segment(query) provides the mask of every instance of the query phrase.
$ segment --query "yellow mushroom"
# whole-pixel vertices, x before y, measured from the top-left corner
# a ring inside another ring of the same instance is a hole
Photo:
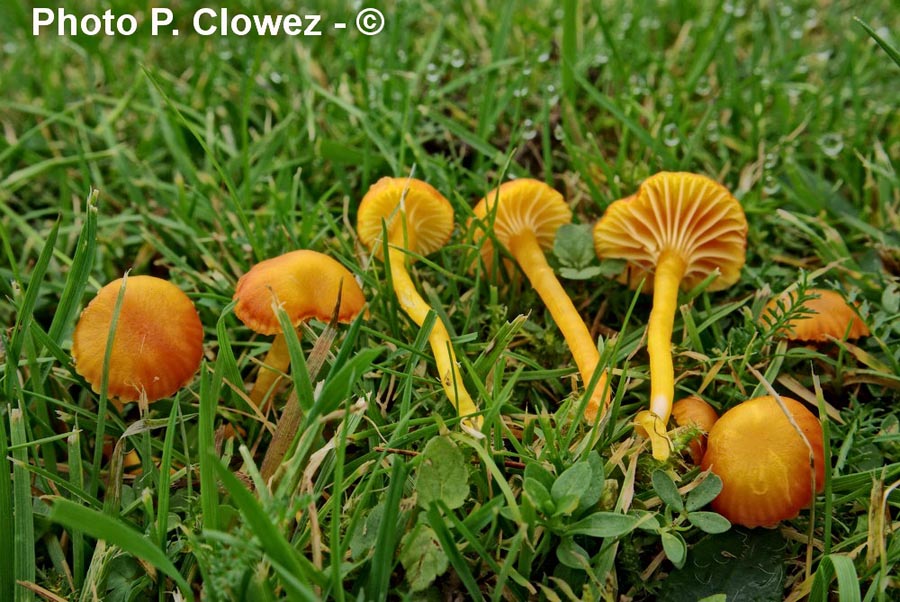
[[[250,395],[251,402],[258,407],[278,376],[289,368],[290,358],[281,326],[273,307],[276,298],[295,327],[310,318],[327,322],[332,316],[340,294],[339,322],[350,323],[363,309],[366,301],[362,291],[350,271],[337,261],[319,252],[308,250],[298,250],[258,263],[239,279],[233,296],[237,301],[234,309],[236,316],[250,329],[260,334],[275,336]]]
[[[745,258],[747,224],[743,209],[725,187],[704,176],[698,174],[661,172],[644,181],[636,194],[612,203],[594,228],[595,250],[600,258],[627,259],[630,271],[624,276],[633,288],[647,275],[653,274],[646,287],[653,290],[653,305],[648,326],[647,344],[650,361],[651,395],[649,411],[641,411],[634,420],[640,432],[650,438],[654,457],[659,460],[666,460],[670,453],[667,425],[674,397],[674,373],[671,350],[671,341],[679,287],[688,288],[695,286],[712,274],[719,274],[706,290],[713,291],[729,287],[738,280]]]
[[[449,201],[434,188],[425,182],[414,178],[399,178],[383,177],[372,186],[361,201],[357,216],[357,231],[361,240],[372,252],[375,257],[383,260],[383,244],[387,242],[388,262],[394,291],[402,308],[419,327],[423,324],[431,308],[418,292],[407,270],[407,262],[411,260],[411,254],[426,255],[438,250],[449,240],[454,225],[454,213]],[[477,405],[465,388],[460,370],[447,328],[438,316],[428,338],[435,360],[443,389],[460,416],[464,417],[463,426],[470,430],[480,431],[482,422]],[[387,241],[382,240],[386,233]]]
[[[473,210],[478,220],[474,225],[474,236],[477,243],[486,236],[485,228],[492,229],[495,239],[506,248],[515,259],[546,306],[566,340],[585,385],[591,382],[599,360],[597,343],[548,263],[543,250],[552,247],[558,227],[571,221],[571,212],[560,193],[544,183],[533,179],[518,179],[503,184],[480,200]],[[592,422],[607,405],[610,398],[605,373],[600,376],[585,410],[585,420]],[[489,266],[493,253],[492,241],[484,240],[481,249],[482,257]]]

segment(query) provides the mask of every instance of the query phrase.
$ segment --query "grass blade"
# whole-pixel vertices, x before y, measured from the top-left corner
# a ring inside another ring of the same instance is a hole
[[[15,585],[14,550],[15,540],[13,522],[13,504],[11,482],[9,477],[10,467],[6,459],[8,452],[8,442],[5,422],[0,418],[0,458],[2,462],[4,474],[0,474],[0,600],[9,600],[13,598]]]
[[[174,580],[180,589],[183,596],[189,600],[193,600],[193,592],[188,584],[162,550],[151,540],[143,534],[123,521],[90,508],[86,508],[63,498],[51,497],[47,500],[52,504],[48,519],[70,529],[80,529],[95,539],[105,541],[151,564]]]
[[[13,446],[20,446],[11,453],[17,462],[13,469],[14,519],[15,545],[14,561],[15,567],[15,578],[19,581],[34,582],[36,573],[35,562],[34,533],[31,487],[31,474],[23,465],[28,462],[28,450],[24,445],[27,439],[22,411],[17,408],[10,411],[9,416],[11,441]],[[15,602],[25,602],[35,599],[32,591],[20,587],[15,589]]]

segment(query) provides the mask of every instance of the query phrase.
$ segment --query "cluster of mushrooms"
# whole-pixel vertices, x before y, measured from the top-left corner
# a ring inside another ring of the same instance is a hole
[[[623,259],[628,263],[619,281],[654,295],[646,337],[650,366],[650,406],[634,418],[637,433],[649,440],[654,459],[666,462],[673,448],[667,423],[673,414],[677,424],[709,433],[689,443],[693,460],[723,480],[723,489],[712,507],[733,522],[748,526],[770,526],[797,515],[824,483],[823,432],[819,421],[802,403],[778,395],[745,401],[718,418],[713,406],[694,396],[673,404],[675,382],[671,342],[679,289],[705,284],[708,291],[722,290],[738,281],[745,259],[747,224],[741,205],[724,186],[697,174],[661,172],[644,181],[635,194],[612,203],[593,229],[597,257]],[[84,310],[74,331],[72,352],[76,368],[97,393],[104,389],[118,404],[137,400],[146,404],[171,395],[191,380],[202,359],[203,329],[190,299],[172,283],[149,276],[132,276],[109,283]],[[571,222],[572,213],[560,192],[534,179],[518,179],[502,184],[478,202],[468,226],[488,273],[496,256],[512,257],[543,300],[571,350],[587,396],[584,420],[594,425],[604,418],[611,396],[611,379],[599,367],[598,345],[544,256],[561,225]],[[259,263],[239,279],[234,293],[236,316],[255,333],[275,336],[247,399],[256,408],[269,401],[290,361],[278,309],[282,308],[295,329],[308,319],[350,321],[365,311],[366,297],[351,272],[339,262],[313,250],[298,250]],[[384,178],[375,183],[363,198],[357,212],[357,236],[374,257],[382,261],[401,308],[421,328],[432,309],[417,290],[407,270],[410,263],[439,249],[451,238],[455,214],[449,201],[429,184],[415,178]],[[812,290],[813,296],[803,314],[787,322],[776,335],[804,339],[841,339],[869,334],[863,322],[837,292]],[[477,402],[467,390],[446,325],[438,316],[428,336],[442,388],[460,417],[461,427],[479,437],[482,424]],[[797,299],[788,293],[770,302],[762,316],[771,322]],[[820,315],[833,328],[828,335],[821,333]],[[166,315],[165,327],[152,317]]]

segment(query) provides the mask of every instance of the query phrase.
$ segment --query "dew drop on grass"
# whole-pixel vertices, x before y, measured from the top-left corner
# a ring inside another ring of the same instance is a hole
[[[783,4],[779,10],[780,17],[790,17],[793,13],[793,8],[787,4]]]
[[[523,76],[530,76],[532,72],[532,68],[530,67],[525,67],[522,72]]]
[[[765,156],[764,165],[765,169],[770,170],[775,168],[778,164],[778,156],[773,153],[767,153]]]
[[[714,143],[720,141],[719,127],[716,122],[710,122],[707,127],[707,141]]]
[[[594,58],[594,64],[597,66],[601,66],[607,64],[609,61],[609,56],[603,53],[597,53]]]
[[[535,129],[533,121],[530,119],[526,119],[523,123],[523,130],[522,135],[523,139],[527,141],[535,138],[537,134],[537,130]]]
[[[517,98],[522,98],[528,95],[528,88],[526,87],[516,89],[513,93],[513,96]]]
[[[284,78],[282,74],[278,72],[272,72],[269,76],[269,78],[273,83],[278,84],[283,83],[281,82],[285,79]]]
[[[707,96],[711,91],[711,86],[709,80],[706,76],[703,76],[698,79],[698,81],[694,91],[697,95],[702,96]]]
[[[836,158],[844,148],[844,143],[842,135],[838,133],[827,133],[818,138],[818,144],[823,153],[830,158]]]
[[[453,51],[450,59],[450,63],[453,68],[462,68],[465,64],[465,57],[462,52],[458,49]]]
[[[538,62],[541,63],[546,63],[550,58],[550,53],[548,52],[542,52],[538,57]]]
[[[789,34],[789,37],[794,40],[800,40],[803,36],[803,31],[799,28],[792,28]]]
[[[565,137],[565,133],[561,124],[557,124],[553,131],[553,135],[556,140],[562,141]]]
[[[763,191],[767,196],[772,196],[776,194],[781,190],[781,186],[779,181],[771,175],[767,175],[764,180]]]
[[[676,123],[667,123],[663,129],[663,141],[666,146],[670,147],[674,147],[678,145],[680,141],[680,137]]]

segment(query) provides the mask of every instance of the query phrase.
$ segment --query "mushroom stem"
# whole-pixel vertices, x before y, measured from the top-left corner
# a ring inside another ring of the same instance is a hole
[[[511,237],[508,245],[510,251],[547,307],[569,346],[585,386],[590,383],[599,360],[599,354],[596,342],[592,336],[576,308],[550,267],[534,233],[529,229]],[[609,398],[609,392],[604,396],[607,376],[605,372],[599,379],[585,410],[585,418],[593,422],[601,408],[605,411]]]
[[[437,317],[429,337],[429,341],[437,366],[441,382],[447,396],[456,408],[460,417],[476,414],[479,410],[464,386],[448,331],[441,318]],[[408,273],[406,266],[406,254],[401,250],[391,246],[388,251],[393,287],[402,308],[418,326],[422,326],[431,308],[418,292]],[[478,431],[482,428],[482,419],[479,415],[464,419],[463,424]]]
[[[650,361],[651,395],[649,412],[641,411],[635,419],[636,424],[651,441],[654,458],[663,462],[669,457],[670,443],[666,433],[666,425],[671,413],[674,395],[674,371],[671,350],[671,339],[677,303],[678,290],[686,269],[686,262],[678,251],[666,250],[661,253],[655,270],[653,306],[648,325],[648,350]]]
[[[290,358],[286,340],[283,334],[277,334],[273,340],[264,360],[258,371],[257,379],[250,393],[249,397],[254,407],[258,408],[278,377],[290,367]]]

